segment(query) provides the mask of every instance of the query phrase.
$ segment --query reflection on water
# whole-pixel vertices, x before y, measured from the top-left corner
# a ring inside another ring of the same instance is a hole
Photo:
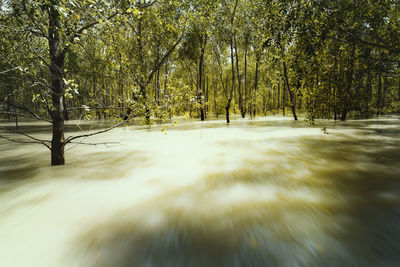
[[[139,266],[197,266],[400,266],[400,119],[393,117],[384,119],[320,123],[318,127],[312,127],[302,122],[269,118],[254,120],[238,120],[227,126],[223,121],[187,122],[168,128],[166,135],[161,126],[150,129],[134,126],[116,130],[89,141],[116,141],[120,144],[109,147],[77,147],[67,152],[67,166],[48,167],[49,155],[45,149],[37,146],[10,144],[0,139],[0,266]],[[327,127],[328,135],[321,131],[321,127]],[[37,130],[36,134],[46,134]]]

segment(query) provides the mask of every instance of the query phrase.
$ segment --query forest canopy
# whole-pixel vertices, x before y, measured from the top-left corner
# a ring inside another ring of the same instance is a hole
[[[2,0],[0,6],[0,112],[6,118],[11,119],[23,117],[50,122],[54,130],[51,142],[39,140],[52,151],[52,165],[64,164],[63,154],[65,145],[76,138],[64,138],[64,121],[80,119],[106,119],[123,121],[138,118],[150,125],[154,118],[162,119],[177,116],[189,116],[204,120],[209,116],[224,116],[229,124],[231,112],[245,117],[279,113],[292,115],[296,121],[299,113],[311,121],[317,118],[346,120],[349,115],[365,117],[399,112],[400,98],[400,2],[396,0],[223,0],[81,0]]]

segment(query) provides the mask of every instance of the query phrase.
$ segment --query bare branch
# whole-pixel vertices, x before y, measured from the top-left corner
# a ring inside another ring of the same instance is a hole
[[[27,141],[17,140],[7,137],[3,135],[0,135],[1,138],[14,142],[21,143],[30,143],[41,144],[45,146],[49,149],[51,150],[50,143],[52,142],[49,140],[44,140],[36,138],[28,134],[24,133],[20,131],[15,131],[8,129],[4,127],[0,127],[0,129],[4,130],[11,133],[18,134],[22,135],[34,141]]]
[[[0,103],[4,103],[15,108],[20,110],[26,112],[31,115],[31,117],[36,119],[38,120],[45,121],[50,123],[54,123],[50,120],[44,119],[42,118],[38,115],[27,108],[25,107],[21,107],[9,102],[10,101],[0,101]]]
[[[114,129],[128,122],[129,120],[129,119],[121,122],[106,129],[102,130],[92,133],[75,136],[71,136],[65,139],[64,144],[72,143],[71,142],[71,141],[82,138],[85,138],[100,134],[105,133]]]
[[[8,115],[17,116],[23,117],[36,119],[37,120],[44,121],[46,120],[40,119],[38,119],[38,118],[27,114],[15,112],[9,111],[1,111],[0,109],[0,114],[4,114]],[[49,122],[49,121],[45,121],[47,122]]]
[[[103,145],[107,147],[109,147],[109,145],[118,144],[120,143],[116,142],[103,142],[95,143],[79,142],[70,142],[70,144],[75,144],[71,147],[70,147],[64,151],[68,151],[78,146],[79,145],[85,145],[96,146]]]

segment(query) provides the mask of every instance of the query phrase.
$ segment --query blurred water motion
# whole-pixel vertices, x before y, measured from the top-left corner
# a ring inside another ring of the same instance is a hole
[[[343,123],[325,122],[313,127],[301,122],[271,118],[252,120],[235,120],[228,127],[223,121],[187,122],[168,128],[166,135],[158,126],[147,129],[138,125],[119,129],[90,141],[116,141],[121,144],[107,148],[79,146],[67,152],[67,166],[49,167],[49,153],[43,148],[33,145],[20,145],[0,140],[0,266],[80,266],[84,267],[129,266],[169,267],[208,266],[400,266],[400,119],[393,117],[379,120],[350,121]],[[43,128],[34,133],[45,138],[47,131]],[[38,128],[33,124],[26,126],[26,130]],[[326,126],[328,134],[320,130]]]

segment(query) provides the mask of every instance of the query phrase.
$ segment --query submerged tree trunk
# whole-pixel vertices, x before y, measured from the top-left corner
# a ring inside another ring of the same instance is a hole
[[[50,59],[51,63],[50,68],[51,77],[52,107],[51,114],[53,125],[53,133],[51,145],[51,165],[65,165],[64,152],[64,89],[63,72],[65,55],[65,51],[62,51],[60,45],[60,35],[59,31],[60,25],[60,15],[54,4],[49,7],[49,26],[48,39],[50,54]],[[54,1],[58,4],[60,1]]]
[[[258,80],[259,72],[259,68],[261,57],[260,52],[256,52],[256,59],[255,72],[254,89],[254,95],[252,101],[252,107],[253,105],[252,112],[252,116],[255,117],[256,115],[256,99],[258,87]]]
[[[230,48],[231,66],[231,87],[230,94],[228,98],[227,104],[225,108],[226,110],[226,119],[227,123],[230,123],[229,112],[230,107],[232,99],[235,83],[235,74],[234,61],[233,42],[233,37],[231,37],[230,42]]]
[[[229,102],[225,108],[226,110],[226,122],[229,123],[230,123],[230,119],[229,115],[230,117],[229,112],[230,108],[230,104]]]
[[[204,102],[204,92],[203,88],[204,72],[204,61],[205,49],[207,42],[207,34],[204,34],[203,38],[202,39],[202,44],[200,52],[199,69],[198,73],[197,92],[198,101],[200,106],[200,111],[201,121],[205,121]]]
[[[216,99],[217,85],[217,81],[213,79],[213,94],[214,110],[215,114],[218,119],[218,117],[219,113],[218,115],[217,103]]]
[[[285,116],[286,100],[286,91],[283,83],[282,92],[282,115]]]
[[[233,95],[235,83],[235,75],[234,60],[233,45],[234,47],[233,41],[234,43],[234,34],[233,30],[234,26],[234,20],[236,11],[238,4],[239,0],[235,0],[235,4],[233,8],[233,11],[231,12],[228,10],[230,17],[230,23],[232,31],[231,33],[230,40],[230,49],[231,67],[231,71],[232,75],[231,79],[232,85],[231,83],[231,88],[229,96],[227,98],[227,103],[225,108],[226,110],[226,119],[227,123],[230,123],[229,112]]]
[[[246,35],[245,42],[244,62],[244,105],[244,111],[242,117],[244,118],[246,114],[247,108],[248,98],[247,81],[247,60],[248,42],[248,35]]]

